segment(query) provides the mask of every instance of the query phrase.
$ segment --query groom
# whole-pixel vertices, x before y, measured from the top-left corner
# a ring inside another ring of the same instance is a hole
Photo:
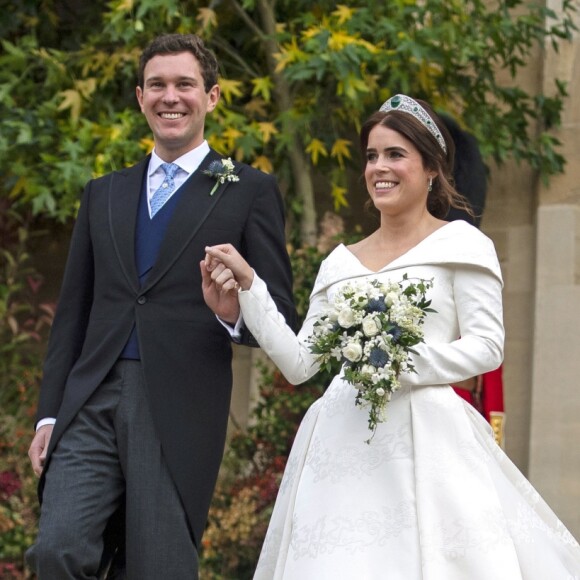
[[[224,446],[231,391],[231,340],[256,345],[240,320],[237,299],[226,293],[212,296],[227,326],[219,322],[203,301],[199,265],[205,246],[229,242],[239,249],[265,280],[290,325],[294,323],[290,263],[285,249],[283,207],[275,179],[245,165],[224,163],[204,138],[205,116],[215,109],[220,95],[215,58],[196,35],[165,35],[154,40],[141,55],[137,99],[154,135],[154,152],[135,166],[95,179],[86,185],[76,223],[45,364],[38,411],[37,430],[28,455],[40,479],[41,512],[38,539],[26,558],[41,580],[96,578],[104,573],[107,538],[121,537],[126,578],[137,580],[188,580],[197,578],[197,556]],[[229,179],[218,180],[215,172],[229,174]]]

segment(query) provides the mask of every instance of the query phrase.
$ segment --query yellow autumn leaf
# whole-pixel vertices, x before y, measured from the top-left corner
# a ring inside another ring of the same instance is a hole
[[[142,138],[139,143],[139,146],[147,152],[148,155],[153,149],[154,147],[154,140],[150,138],[146,137],[148,138]]]
[[[341,31],[336,31],[331,34],[329,39],[328,46],[330,50],[339,51],[349,44],[356,43],[356,38],[352,36]]]
[[[252,96],[261,95],[266,102],[270,102],[271,98],[271,91],[273,87],[273,83],[270,77],[261,77],[254,79],[251,81],[253,85]]]
[[[332,198],[334,203],[334,208],[336,212],[342,207],[348,207],[348,202],[346,198],[347,189],[338,185],[333,183],[331,193]]]
[[[331,150],[331,157],[336,158],[338,161],[340,166],[343,167],[345,159],[352,159],[349,147],[351,145],[351,141],[344,139],[337,139],[334,143]]]
[[[326,157],[329,155],[323,142],[315,138],[313,138],[309,145],[306,148],[306,152],[310,154],[313,164],[317,166],[318,160],[320,155]]]
[[[214,133],[215,134],[209,134],[207,137],[208,144],[214,149],[220,153],[224,154],[226,150],[226,146],[225,142],[219,135]]]
[[[123,134],[122,127],[118,125],[113,125],[111,128],[109,133],[111,141],[117,141],[122,135]]]
[[[243,135],[240,131],[231,127],[226,129],[222,133],[222,137],[225,143],[228,150],[232,150],[234,147],[236,139],[237,139]]]
[[[350,20],[354,14],[355,10],[345,5],[338,5],[336,10],[331,14],[338,19],[338,24],[341,25]]]
[[[87,99],[90,97],[95,90],[97,86],[97,78],[86,78],[88,79],[77,80],[75,83],[75,87],[84,98]]]
[[[244,84],[240,81],[230,79],[226,79],[222,78],[219,83],[222,95],[226,103],[231,103],[233,97],[241,97],[243,94],[241,88]]]
[[[297,61],[305,59],[305,53],[298,47],[296,39],[293,37],[290,43],[282,46],[279,53],[274,54],[274,58],[278,61],[275,72],[281,72],[287,65]]]
[[[198,14],[196,19],[200,24],[202,29],[207,29],[213,27],[217,27],[217,16],[215,11],[210,8],[203,7],[198,9]]]
[[[114,9],[114,11],[119,12],[130,12],[133,10],[134,4],[134,0],[120,0],[117,5]]]
[[[59,94],[63,99],[58,108],[59,111],[63,111],[67,109],[71,109],[71,119],[74,124],[77,123],[80,116],[81,106],[81,95],[78,91],[71,89],[67,89],[69,90],[61,91]]]
[[[302,36],[303,40],[308,40],[313,38],[320,34],[322,30],[323,30],[321,26],[312,26],[302,32]]]
[[[273,169],[273,166],[271,162],[267,157],[263,156],[259,156],[251,163],[252,167],[256,168],[266,173],[272,173]]]
[[[265,144],[269,142],[272,135],[279,133],[276,127],[273,123],[269,122],[259,122],[258,124],[259,130],[262,136],[263,143]]]
[[[363,39],[357,39],[357,44],[367,49],[368,53],[375,54],[379,52],[379,47]]]

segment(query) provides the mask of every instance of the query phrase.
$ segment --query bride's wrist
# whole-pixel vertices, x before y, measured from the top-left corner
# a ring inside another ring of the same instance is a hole
[[[253,283],[254,277],[254,270],[250,268],[247,273],[245,273],[241,276],[239,278],[238,282],[240,285],[241,290],[246,291],[250,289]]]

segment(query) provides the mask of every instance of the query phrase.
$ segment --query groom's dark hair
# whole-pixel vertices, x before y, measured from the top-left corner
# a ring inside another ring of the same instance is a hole
[[[199,64],[204,82],[204,88],[207,93],[218,82],[218,65],[217,60],[212,51],[207,48],[200,37],[194,34],[165,34],[157,37],[145,48],[140,57],[138,75],[138,84],[143,90],[144,78],[144,72],[146,64],[154,57],[158,55],[176,54],[185,52],[189,52],[195,57]]]

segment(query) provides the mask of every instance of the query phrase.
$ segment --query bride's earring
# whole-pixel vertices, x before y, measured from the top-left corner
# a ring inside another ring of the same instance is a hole
[[[431,192],[432,190],[433,179],[431,176],[429,179],[428,192]]]

